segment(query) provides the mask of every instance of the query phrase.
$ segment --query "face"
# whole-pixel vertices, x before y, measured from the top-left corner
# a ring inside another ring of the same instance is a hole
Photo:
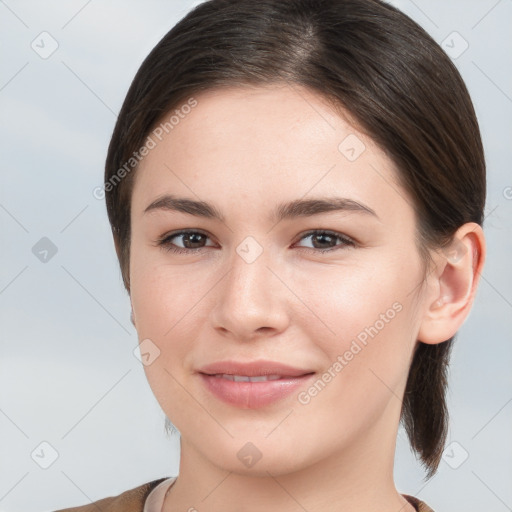
[[[196,104],[167,131],[151,137],[155,143],[137,170],[132,199],[130,265],[131,301],[142,351],[148,353],[144,367],[150,385],[164,412],[181,433],[182,447],[217,466],[235,472],[284,474],[342,454],[362,453],[385,436],[391,440],[396,434],[403,392],[426,300],[422,296],[423,266],[415,244],[416,221],[411,201],[398,183],[394,165],[378,147],[312,91],[296,87],[274,86],[211,91],[195,96]]]

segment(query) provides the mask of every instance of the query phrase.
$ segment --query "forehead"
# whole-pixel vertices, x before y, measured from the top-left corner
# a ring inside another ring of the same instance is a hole
[[[280,84],[262,87],[235,87],[206,91],[182,103],[195,106],[181,109],[178,104],[150,134],[155,145],[142,160],[137,171],[133,200],[139,211],[147,206],[147,202],[166,192],[228,201],[230,197],[249,200],[259,199],[261,207],[266,199],[269,205],[277,200],[294,199],[308,195],[340,195],[374,205],[373,210],[381,209],[386,201],[398,200],[405,195],[398,185],[393,164],[381,149],[350,122],[348,115],[340,115],[322,96],[305,88]]]
[[[320,145],[337,150],[336,140],[345,132],[355,134],[357,131],[346,118],[343,112],[335,112],[325,98],[308,89],[295,85],[272,84],[265,86],[228,87],[210,90],[193,97],[196,105],[178,119],[174,116],[176,124],[168,128],[162,136],[168,139],[167,135],[173,135],[175,145],[180,145],[185,150],[190,148],[195,152],[199,151],[198,144],[219,155],[222,151],[230,152],[235,156],[243,157],[243,152],[259,147],[263,150],[259,152],[259,158],[278,156],[282,158],[288,154],[291,160],[302,147],[301,154],[305,155],[312,149]],[[173,111],[179,114],[180,108],[186,109],[183,103]],[[365,138],[361,133],[358,138]]]

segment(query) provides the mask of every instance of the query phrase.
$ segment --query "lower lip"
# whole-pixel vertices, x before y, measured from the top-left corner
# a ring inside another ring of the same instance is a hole
[[[246,409],[253,409],[263,407],[273,403],[289,395],[305,384],[315,374],[309,374],[297,377],[286,377],[276,380],[257,382],[237,382],[222,378],[200,373],[200,377],[208,390],[219,399],[231,405]]]

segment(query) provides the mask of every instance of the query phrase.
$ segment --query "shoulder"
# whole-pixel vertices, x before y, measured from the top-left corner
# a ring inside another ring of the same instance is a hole
[[[144,507],[145,500],[149,494],[156,486],[168,478],[162,478],[144,484],[132,489],[128,490],[117,496],[104,498],[86,505],[79,506],[71,508],[61,509],[54,512],[142,512]]]
[[[407,500],[408,501],[416,508],[417,512],[434,512],[427,504],[415,497],[406,494],[402,494]]]

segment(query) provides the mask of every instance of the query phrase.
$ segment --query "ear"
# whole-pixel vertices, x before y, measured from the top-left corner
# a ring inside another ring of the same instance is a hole
[[[121,254],[121,245],[119,240],[119,236],[115,233],[113,237],[115,248],[115,249],[118,261],[120,262],[122,261]],[[123,282],[128,293],[130,296],[130,286],[129,279],[127,280],[126,281],[123,274]]]
[[[120,255],[121,249],[119,239],[117,235],[115,233],[113,237],[115,248],[116,254],[119,262],[120,259]]]
[[[481,226],[472,222],[465,224],[458,229],[454,236],[451,244],[438,252],[434,258],[436,265],[433,271],[427,279],[431,282],[427,298],[426,308],[417,337],[418,341],[428,344],[436,344],[441,343],[453,337],[465,320],[468,315],[475,297],[478,284],[485,260],[486,253],[485,240]]]
[[[135,328],[136,328],[136,323],[134,313],[133,304],[130,293],[129,295],[130,301],[130,321]]]

